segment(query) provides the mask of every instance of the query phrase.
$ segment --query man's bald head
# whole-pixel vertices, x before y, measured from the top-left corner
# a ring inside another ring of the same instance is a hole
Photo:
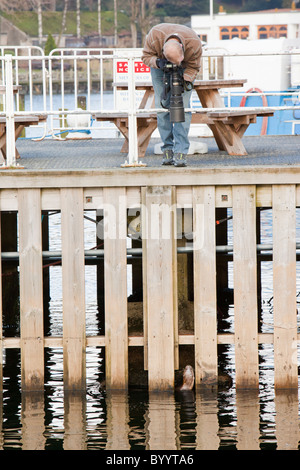
[[[179,66],[183,60],[184,59],[184,55],[182,45],[175,39],[169,39],[164,45],[163,49],[164,55],[168,61],[174,64]]]

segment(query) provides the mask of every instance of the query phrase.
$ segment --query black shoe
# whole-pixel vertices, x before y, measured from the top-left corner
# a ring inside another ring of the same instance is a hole
[[[174,157],[173,150],[171,149],[167,149],[166,151],[165,149],[163,156],[162,165],[173,165],[174,161]]]
[[[183,167],[187,166],[186,157],[186,155],[182,153],[176,153],[174,157],[174,166],[179,167]]]

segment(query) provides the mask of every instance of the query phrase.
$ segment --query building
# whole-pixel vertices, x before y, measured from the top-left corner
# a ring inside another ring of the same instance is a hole
[[[5,18],[2,16],[0,16],[0,46],[14,45],[19,46],[27,46],[31,44],[31,38],[25,33],[18,28]]]
[[[191,18],[191,26],[197,33],[202,41],[211,45],[217,41],[237,38],[251,40],[274,38],[282,38],[293,39],[300,38],[300,9],[295,8],[294,1],[291,9],[279,9],[263,11],[227,14],[221,6],[218,14],[204,15],[193,15]]]

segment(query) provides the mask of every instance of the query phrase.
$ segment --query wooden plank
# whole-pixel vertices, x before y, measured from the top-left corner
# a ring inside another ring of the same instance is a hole
[[[20,284],[20,313],[21,335],[21,366],[22,388],[24,390],[36,391],[44,389],[44,349],[43,338],[44,334],[43,327],[43,288],[42,265],[42,245],[41,222],[41,195],[39,189],[22,189],[18,191],[19,213],[19,240]]]
[[[127,307],[127,268],[126,247],[127,225],[126,198],[126,188],[103,188],[104,206],[104,269],[105,291],[105,340],[106,388],[113,389],[127,389],[128,385],[128,330]]]
[[[300,207],[300,185],[298,185],[300,184],[296,185],[296,207]]]
[[[176,168],[135,168],[134,172],[130,169],[125,168],[77,170],[24,170],[18,173],[7,169],[1,173],[1,189],[22,188],[72,188],[98,188],[100,179],[102,187],[127,187],[139,187],[155,185],[169,185],[179,187],[205,185],[226,186],[230,180],[230,185],[253,184],[257,185],[288,184],[299,184],[300,167],[290,166],[255,167],[246,165],[241,168],[232,166],[211,168],[190,167],[182,168],[179,173]]]
[[[193,85],[202,89],[206,89],[215,88],[213,89],[222,88],[235,87],[239,87],[243,86],[243,84],[247,82],[247,79],[218,79],[214,80],[196,80]],[[151,82],[140,82],[134,85],[136,89],[146,89],[154,87]],[[128,84],[123,82],[114,82],[112,86],[122,89],[128,89]]]
[[[1,210],[0,213],[0,393],[2,393],[3,389],[3,313],[2,294],[2,274],[1,247]],[[2,418],[1,414],[0,418]],[[1,193],[0,194],[2,197]],[[0,201],[1,203],[1,198]]]
[[[58,348],[63,347],[63,338],[61,337],[52,336],[44,338],[44,347],[51,348]],[[105,336],[87,336],[86,341],[87,347],[105,347]],[[3,349],[13,349],[20,348],[21,339],[17,337],[11,338],[3,338]],[[223,334],[217,334],[217,340],[218,344],[234,344],[234,333],[225,333]],[[193,345],[195,341],[194,338],[194,334],[179,334],[179,345]],[[273,344],[273,333],[258,333],[258,344]],[[128,336],[128,346],[135,346],[144,347],[144,336]],[[297,336],[297,341],[300,342],[300,332]]]
[[[194,312],[195,346],[195,383],[197,387],[217,384],[218,369],[217,346],[217,310],[216,287],[216,259],[215,206],[215,189],[212,185],[204,188],[198,187],[193,187],[193,213],[194,257]]]
[[[147,294],[147,250],[146,241],[142,241],[142,264],[143,286],[143,334],[144,340],[143,344],[144,348],[143,350],[144,354],[144,370],[148,370],[148,329]],[[142,235],[142,239],[146,238],[146,234],[148,231],[148,220],[146,204],[146,196],[147,194],[146,187],[141,187],[141,209]]]
[[[177,276],[177,258],[174,259],[174,245],[175,241],[173,212],[172,208],[173,196],[172,187],[147,187],[145,191],[145,199],[146,223],[142,228],[143,244],[143,250],[146,250],[146,285],[144,284],[146,291],[146,306],[148,341],[148,376],[149,390],[170,390],[174,388],[174,371],[175,365],[174,356],[175,336],[174,331],[175,327],[174,323],[176,304],[174,300],[174,276]]]
[[[17,211],[18,209],[18,190],[16,189],[9,189],[5,190],[1,190],[0,209],[2,211]]]
[[[83,197],[83,191],[81,188],[75,189],[67,189],[63,188],[61,191],[61,222],[62,244],[62,275],[63,297],[63,343],[64,377],[64,386],[65,390],[84,390],[86,385],[86,368],[85,351],[86,347],[85,326],[85,283],[84,250]]]
[[[291,185],[275,185],[273,188],[273,284],[274,306],[274,354],[275,388],[294,388],[298,387],[297,347],[297,322],[296,289],[296,218],[295,211],[296,197],[295,186]]]
[[[172,226],[172,231],[173,235],[172,242],[172,247],[173,251],[172,255],[173,271],[173,305],[174,343],[174,369],[177,370],[179,369],[179,334],[178,311],[178,270],[177,247],[177,213],[176,206],[177,208],[176,199],[176,188],[173,186],[171,189],[171,201],[172,213],[171,211],[172,218],[171,222]]]
[[[263,108],[265,109],[258,108],[250,109],[246,107],[247,108],[240,108],[218,111],[209,111],[208,113],[208,117],[216,119],[221,118],[219,119],[224,119],[228,117],[241,116],[262,116],[264,115],[271,116],[274,114],[274,109],[270,108]]]
[[[236,379],[236,388],[254,388],[258,387],[258,323],[257,300],[256,231],[256,195],[255,186],[233,186],[233,232],[234,250],[233,254],[234,278],[234,317],[235,339]]]

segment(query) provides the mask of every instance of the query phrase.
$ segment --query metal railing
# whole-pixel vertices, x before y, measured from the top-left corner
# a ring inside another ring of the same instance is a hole
[[[0,52],[0,76],[6,88],[1,115],[5,115],[7,124],[7,166],[14,166],[16,161],[15,151],[14,116],[36,113],[44,113],[48,118],[46,123],[38,126],[42,131],[42,136],[34,136],[35,140],[40,140],[46,137],[61,139],[64,132],[99,132],[116,129],[114,125],[107,126],[103,124],[92,122],[91,117],[94,112],[101,113],[127,112],[129,125],[129,150],[127,158],[130,164],[138,164],[137,128],[136,124],[137,116],[146,111],[138,109],[135,86],[136,81],[135,66],[136,61],[140,61],[141,49],[54,49],[49,56],[45,56],[42,49],[35,47],[1,47]],[[203,52],[200,80],[233,78],[232,60],[241,57],[286,56],[291,63],[291,56],[300,57],[298,50],[272,54],[231,54],[219,50]],[[116,92],[111,85],[117,80],[115,63],[119,60],[128,62],[126,79],[128,83],[128,99],[126,109],[117,108]],[[285,105],[272,106],[272,110],[290,110],[299,108],[300,88],[295,88],[282,92],[261,92],[261,96],[285,95]],[[231,103],[234,97],[248,97],[254,94],[241,89],[234,92],[230,89],[221,91],[227,101],[225,105],[229,108],[238,106]],[[17,94],[13,99],[13,85],[20,85],[25,88],[27,98],[28,108],[22,110],[21,103],[22,92]],[[85,117],[85,123],[75,122],[66,125],[64,121],[72,116]],[[86,105],[84,110],[78,107],[78,97],[85,95]],[[190,111],[201,112],[200,103],[194,102]],[[69,109],[66,105],[66,96],[71,93],[73,101]],[[108,93],[110,98],[109,104],[104,101]],[[283,72],[290,74],[292,70],[288,69]],[[161,108],[153,111],[162,112]],[[288,106],[287,99],[292,100]],[[255,95],[260,96],[256,90]]]

